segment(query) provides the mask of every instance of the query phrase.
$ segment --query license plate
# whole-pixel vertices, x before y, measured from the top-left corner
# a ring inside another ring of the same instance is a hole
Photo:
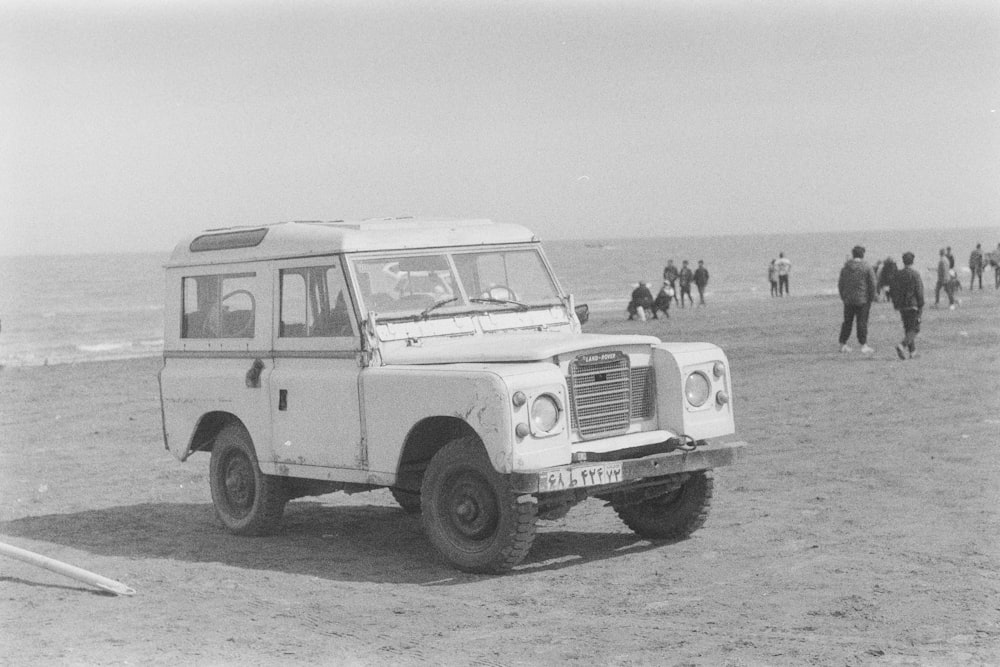
[[[622,462],[610,462],[590,465],[577,466],[550,471],[539,474],[539,491],[550,491],[608,484],[615,483],[623,481],[622,468]]]

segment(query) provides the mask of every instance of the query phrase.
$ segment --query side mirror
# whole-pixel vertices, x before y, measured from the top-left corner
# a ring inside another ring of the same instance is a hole
[[[589,319],[589,306],[586,304],[575,305],[575,312],[578,319],[581,325],[585,324]]]

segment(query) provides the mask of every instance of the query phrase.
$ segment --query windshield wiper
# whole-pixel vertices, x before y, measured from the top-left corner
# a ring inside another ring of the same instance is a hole
[[[427,319],[430,313],[436,309],[447,304],[452,303],[459,300],[458,296],[446,299],[436,302],[422,311],[419,316],[419,319]]]
[[[531,308],[527,305],[518,301],[488,297],[483,297],[479,298],[473,298],[469,301],[476,303],[489,303],[503,305],[512,305],[517,307],[521,311],[526,311]]]

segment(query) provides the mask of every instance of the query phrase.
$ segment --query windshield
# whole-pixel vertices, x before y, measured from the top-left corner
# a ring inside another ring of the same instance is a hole
[[[354,259],[352,263],[358,282],[361,300],[369,311],[375,311],[380,317],[431,317],[438,314],[453,314],[457,311],[476,311],[513,309],[520,310],[561,304],[557,288],[539,252],[533,248],[519,249],[367,257]]]

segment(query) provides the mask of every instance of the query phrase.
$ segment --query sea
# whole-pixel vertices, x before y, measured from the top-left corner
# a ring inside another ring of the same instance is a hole
[[[767,300],[771,298],[766,268],[782,251],[791,261],[790,298],[834,298],[839,271],[855,245],[863,245],[870,264],[891,256],[898,264],[903,251],[913,251],[926,286],[933,288],[939,247],[951,246],[963,283],[968,281],[968,257],[978,242],[985,252],[998,249],[1000,228],[891,231],[882,230],[787,234],[585,239],[541,239],[563,288],[574,294],[578,303],[587,303],[595,314],[621,312],[623,319],[630,292],[638,282],[648,282],[654,294],[662,282],[662,268],[670,258],[679,266],[686,258],[693,268],[702,259],[711,274],[705,298],[708,306],[741,300]],[[93,254],[37,256],[0,256],[0,366],[47,365],[158,356],[163,348],[164,265],[167,252],[144,254]],[[991,270],[983,277],[993,281]]]

